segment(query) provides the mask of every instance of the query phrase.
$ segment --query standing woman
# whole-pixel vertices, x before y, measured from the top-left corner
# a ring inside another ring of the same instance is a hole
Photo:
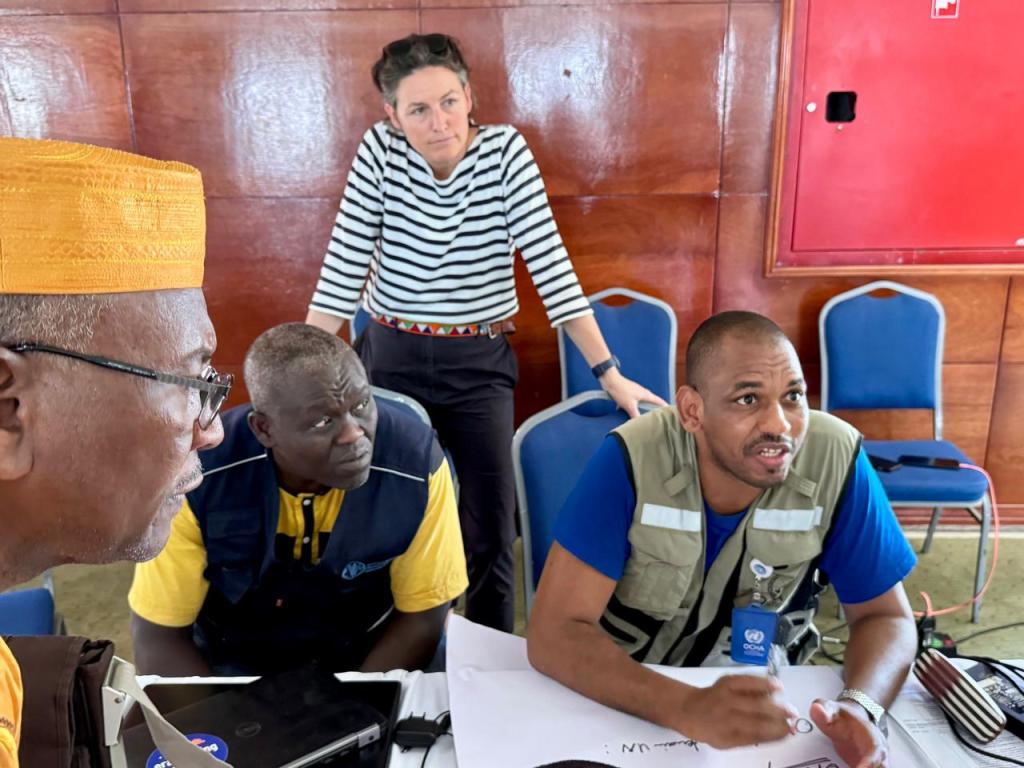
[[[335,334],[354,315],[360,300],[373,319],[361,339],[360,354],[374,384],[414,396],[427,410],[442,442],[451,453],[460,479],[460,513],[470,578],[465,613],[470,620],[506,631],[513,628],[514,482],[510,449],[513,430],[513,388],[517,379],[517,360],[504,334],[515,331],[511,318],[519,309],[514,280],[514,253],[519,249],[553,326],[563,326],[614,401],[634,417],[640,400],[662,403],[658,397],[621,374],[593,318],[555,224],[538,168],[522,135],[510,125],[477,125],[470,117],[474,106],[467,66],[454,40],[443,34],[413,35],[388,44],[371,71],[388,119],[371,127],[363,138],[350,171],[307,321]]]

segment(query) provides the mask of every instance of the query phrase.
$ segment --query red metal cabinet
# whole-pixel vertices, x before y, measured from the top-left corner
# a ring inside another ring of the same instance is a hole
[[[880,271],[878,267],[963,267],[1024,265],[1024,0],[791,0],[785,14],[792,33],[783,51],[783,99],[780,107],[773,226],[770,236],[770,271],[802,268],[823,271]]]

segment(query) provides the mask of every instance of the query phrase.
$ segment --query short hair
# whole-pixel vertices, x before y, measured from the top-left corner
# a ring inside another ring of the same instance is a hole
[[[91,350],[90,346],[99,317],[113,306],[116,294],[46,295],[14,294],[2,294],[0,298],[0,342],[7,345],[22,342],[38,342],[67,348],[80,352],[102,352],[102,350]]]
[[[774,321],[758,313],[746,311],[726,311],[711,316],[701,323],[689,340],[686,352],[686,380],[688,386],[699,389],[705,367],[726,338],[736,336],[749,340],[761,340],[765,341],[783,339],[788,341],[788,337]]]
[[[448,69],[456,74],[463,86],[469,85],[469,68],[454,38],[440,33],[423,35],[413,34],[399,40],[393,41],[384,47],[381,58],[373,65],[371,72],[374,84],[389,105],[395,108],[397,87],[404,78],[422,68],[436,66]]]
[[[337,336],[314,326],[301,322],[291,322],[276,326],[262,333],[251,345],[244,360],[243,375],[250,397],[250,401],[256,410],[264,411],[272,401],[275,390],[274,385],[288,373],[320,370],[335,364],[348,352],[354,353],[351,347]]]

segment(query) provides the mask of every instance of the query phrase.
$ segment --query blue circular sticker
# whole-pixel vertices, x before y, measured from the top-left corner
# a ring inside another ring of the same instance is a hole
[[[212,755],[222,762],[226,762],[228,754],[228,747],[225,741],[216,736],[203,733],[194,733],[186,736],[192,743],[204,751]],[[146,768],[173,768],[173,764],[162,756],[159,750],[154,750],[147,761]]]

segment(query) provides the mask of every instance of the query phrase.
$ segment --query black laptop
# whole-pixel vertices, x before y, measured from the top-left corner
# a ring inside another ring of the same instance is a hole
[[[147,695],[170,722],[201,748],[241,768],[300,768],[328,766],[332,768],[387,768],[393,727],[397,717],[401,686],[397,681],[338,682],[334,675],[313,665],[285,673],[266,676],[249,684],[156,684],[146,687]],[[140,715],[136,712],[125,725],[124,740],[128,768],[169,768],[170,764],[160,756]]]

